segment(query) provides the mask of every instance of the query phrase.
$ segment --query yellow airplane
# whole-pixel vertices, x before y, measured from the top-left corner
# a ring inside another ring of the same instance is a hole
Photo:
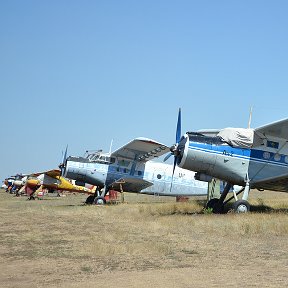
[[[35,173],[29,175],[26,180],[21,189],[23,189],[29,197],[28,199],[31,200],[35,199],[35,193],[42,191],[43,189],[47,189],[50,191],[57,190],[82,193],[90,194],[94,194],[93,190],[85,187],[73,184],[69,179],[63,177],[60,170],[54,169],[56,170],[51,170],[43,172]]]

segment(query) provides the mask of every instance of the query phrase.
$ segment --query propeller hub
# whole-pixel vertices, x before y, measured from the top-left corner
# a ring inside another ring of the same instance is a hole
[[[179,152],[180,152],[178,148],[179,144],[177,143],[173,145],[170,147],[171,154],[172,153],[175,157],[179,156]]]
[[[177,149],[177,144],[173,144],[170,148],[171,153],[173,153],[174,155],[174,153]]]

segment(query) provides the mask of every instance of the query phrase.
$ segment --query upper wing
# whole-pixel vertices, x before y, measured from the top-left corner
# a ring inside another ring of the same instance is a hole
[[[128,178],[123,178],[119,179],[111,184],[111,188],[113,188],[120,191],[122,190],[126,192],[138,192],[154,184],[150,182],[142,179],[131,178],[127,177]]]
[[[276,177],[275,177],[255,182],[252,185],[253,188],[268,190],[283,192],[288,192],[288,174],[287,174]]]
[[[61,176],[59,175],[61,175],[61,171],[57,169],[53,169],[55,170],[51,170],[42,172],[33,173],[29,175],[32,176],[38,176],[42,174],[45,174],[51,177]]]
[[[279,121],[268,124],[261,127],[256,128],[255,130],[256,134],[257,132],[262,134],[267,137],[269,137],[269,136],[282,138],[288,140],[288,117],[287,119],[279,120]]]
[[[113,152],[111,155],[113,157],[120,157],[130,159],[130,160],[147,161],[165,154],[171,150],[168,149],[170,148],[165,145],[156,141],[146,138],[136,138],[127,144]]]
[[[288,118],[287,118],[262,126],[257,128],[253,130],[268,137],[269,136],[283,138],[287,140],[288,140]],[[202,129],[197,131],[197,132],[207,136],[216,136],[220,131],[221,130],[215,129]]]

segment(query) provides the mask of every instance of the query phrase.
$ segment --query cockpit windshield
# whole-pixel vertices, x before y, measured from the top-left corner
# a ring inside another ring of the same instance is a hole
[[[227,143],[220,138],[221,137],[215,136],[207,136],[200,133],[194,132],[187,132],[190,141],[194,141],[200,143],[212,144],[217,145],[225,144]]]
[[[109,154],[104,154],[103,155],[102,150],[98,150],[93,152],[89,151],[86,151],[86,154],[83,156],[90,161],[89,162],[105,164],[111,164],[115,163],[115,158],[110,156]]]

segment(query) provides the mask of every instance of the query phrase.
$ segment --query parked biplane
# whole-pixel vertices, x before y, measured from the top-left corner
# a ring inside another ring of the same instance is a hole
[[[66,179],[65,177],[61,176],[61,171],[56,169],[47,171],[29,174],[15,180],[10,184],[15,187],[15,192],[16,196],[17,196],[25,192],[29,196],[29,200],[35,199],[35,194],[39,191],[43,191],[43,189],[47,189],[50,192],[57,191],[62,191],[77,192],[89,194],[94,194],[94,191],[84,186],[75,185],[70,179]]]
[[[149,161],[169,152],[169,147],[151,139],[143,138],[137,138],[122,147],[111,153],[103,153],[101,150],[86,154],[86,157],[75,157],[71,156],[64,159],[63,163],[59,166],[65,177],[97,186],[95,195],[91,195],[87,198],[86,203],[105,204],[105,196],[110,189],[118,191],[133,192],[154,195],[182,196],[207,195],[208,184],[194,179],[195,172],[178,168],[176,173],[172,165],[153,161]]]
[[[213,177],[220,179],[227,182],[220,199],[212,199],[207,203],[207,207],[212,208],[215,213],[220,213],[229,199],[225,201],[226,196],[232,185],[236,184],[244,187],[240,191],[234,194],[235,201],[234,206],[235,213],[246,212],[250,210],[250,206],[248,200],[250,189],[268,190],[284,192],[288,192],[288,119],[280,120],[260,127],[255,129],[235,128],[227,128],[220,130],[205,130],[194,132],[188,132],[181,136],[181,110],[179,109],[178,119],[176,133],[176,144],[170,147],[171,155],[174,156],[174,170],[176,166],[196,172],[195,178],[209,181]],[[238,194],[243,192],[242,200],[237,198]]]

